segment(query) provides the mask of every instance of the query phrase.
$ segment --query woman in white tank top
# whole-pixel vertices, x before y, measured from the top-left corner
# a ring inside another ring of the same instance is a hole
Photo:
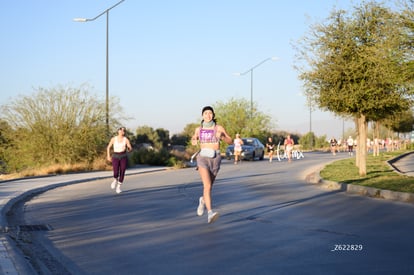
[[[118,136],[112,137],[107,147],[107,160],[112,162],[113,170],[113,175],[114,179],[111,185],[111,189],[116,189],[116,193],[121,193],[121,186],[124,180],[125,172],[128,163],[127,152],[131,151],[132,149],[129,139],[125,135],[126,130],[125,127],[120,127],[118,130]],[[113,152],[111,157],[110,151],[111,153],[111,147],[113,147]]]

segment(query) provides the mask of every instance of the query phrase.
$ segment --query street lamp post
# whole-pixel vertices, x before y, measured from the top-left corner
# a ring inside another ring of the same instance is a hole
[[[74,18],[73,20],[76,22],[86,22],[93,21],[105,14],[106,14],[106,102],[105,100],[106,108],[106,126],[107,134],[109,134],[109,11],[125,1],[126,0],[122,0],[117,3],[104,11],[93,18]]]
[[[242,76],[250,72],[251,80],[251,85],[250,90],[251,88],[250,103],[250,115],[252,118],[253,114],[253,70],[269,60],[273,60],[274,61],[278,60],[278,57],[270,57],[263,60],[259,63],[252,67],[246,71],[242,73],[234,73],[234,75],[241,76]]]

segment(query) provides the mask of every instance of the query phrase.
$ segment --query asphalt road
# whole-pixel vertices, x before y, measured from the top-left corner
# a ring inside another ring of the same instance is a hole
[[[236,166],[231,161],[224,160],[213,190],[213,207],[222,214],[214,224],[207,224],[207,216],[198,217],[196,213],[197,202],[202,190],[198,172],[193,169],[172,170],[127,176],[122,194],[118,195],[110,188],[110,179],[92,181],[59,187],[36,196],[15,209],[14,217],[8,217],[17,224],[39,225],[46,230],[19,232],[23,248],[30,249],[36,259],[34,263],[36,271],[53,274],[395,274],[414,274],[413,257],[414,205],[348,194],[342,191],[329,191],[304,182],[305,175],[331,161],[347,155],[306,154],[304,159],[288,162],[246,161]]]

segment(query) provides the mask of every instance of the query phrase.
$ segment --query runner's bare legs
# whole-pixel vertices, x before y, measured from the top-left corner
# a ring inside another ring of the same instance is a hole
[[[212,209],[212,203],[211,196],[212,186],[214,182],[215,178],[215,176],[211,175],[208,169],[201,167],[199,167],[199,173],[202,180],[203,186],[203,197],[206,209],[209,211]]]

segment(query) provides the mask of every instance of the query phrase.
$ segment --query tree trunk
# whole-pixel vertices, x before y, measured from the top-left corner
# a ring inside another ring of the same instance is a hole
[[[365,116],[361,114],[358,118],[358,139],[357,150],[357,154],[359,161],[359,166],[358,164],[359,172],[359,176],[364,177],[365,177],[367,173],[366,169],[367,147],[367,124],[366,118]]]
[[[359,136],[360,138],[359,129],[359,122],[358,117],[355,117],[354,120],[356,132],[356,135],[354,143],[355,157],[355,164],[358,168],[359,167],[360,161],[359,149],[360,147],[358,146],[359,142]]]

